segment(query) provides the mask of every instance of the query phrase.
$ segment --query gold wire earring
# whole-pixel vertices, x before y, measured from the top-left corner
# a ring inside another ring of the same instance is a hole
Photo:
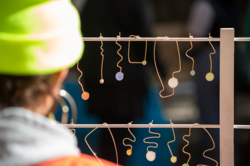
[[[211,55],[216,53],[216,51],[214,47],[211,42],[210,40],[209,42],[214,52],[212,52],[209,54],[210,62],[210,72],[207,73],[206,76],[205,75],[207,81],[213,81],[214,77],[214,74],[212,72],[212,59]],[[209,34],[209,38],[213,38],[210,36],[210,32]]]
[[[146,65],[147,63],[146,59],[147,53],[147,41],[144,42],[146,42],[145,45],[145,53],[144,60],[141,62],[131,62],[130,57],[130,41],[128,41],[128,59],[129,63],[135,64],[139,64]],[[130,35],[129,38],[132,37],[140,38],[139,37],[139,36],[134,35]]]
[[[193,49],[193,45],[191,40],[190,42],[191,46],[191,48],[190,48],[186,51],[185,55],[192,60],[192,71],[191,69],[190,73],[193,77],[195,75],[194,66],[194,59],[187,54],[189,51]],[[192,37],[190,32],[189,37],[189,38],[193,38],[193,35]]]
[[[203,154],[204,157],[215,162],[216,164],[216,166],[218,166],[218,162],[216,160],[209,157],[205,156],[205,153],[214,149],[215,147],[215,143],[211,135],[208,131],[207,129],[203,128],[207,133],[211,139],[213,144],[213,147],[204,151]],[[201,164],[196,165],[199,166],[205,166],[207,165]]]
[[[120,71],[116,73],[116,75],[115,76],[118,81],[119,81],[123,80],[124,76],[124,74],[122,72],[122,68],[123,67],[119,66],[119,63],[123,60],[123,56],[118,52],[122,49],[122,47],[116,40],[116,44],[120,47],[117,52],[117,54],[122,58],[118,61],[117,66],[119,69],[120,67]],[[119,35],[116,37],[119,38],[121,37],[121,34],[119,31]]]
[[[167,145],[171,154],[171,156],[172,156],[170,160],[171,160],[172,163],[176,163],[177,161],[177,157],[173,155],[173,154],[169,145],[169,143],[171,143],[175,141],[176,139],[174,130],[172,124],[173,124],[170,118],[171,127],[172,125],[172,130],[174,138],[174,140],[168,142]]]
[[[155,138],[159,138],[161,137],[160,133],[152,132],[150,130],[150,126],[149,129],[149,133],[159,135],[157,136],[147,137],[143,139],[143,142],[149,144],[155,144],[155,146],[148,146],[147,149],[146,157],[148,161],[154,161],[156,157],[156,153],[153,151],[149,151],[148,148],[156,148],[158,147],[158,143],[154,142],[146,142],[146,139]],[[152,125],[153,121],[153,119],[151,123],[148,124]]]
[[[99,84],[103,84],[104,83],[103,74],[103,69],[104,55],[103,56],[104,49],[102,48],[103,46],[103,41],[101,41],[101,45],[100,49],[102,50],[100,54],[101,54],[102,58],[101,67],[101,78],[99,82],[101,83]],[[103,38],[102,33],[100,33],[100,38]]]
[[[77,68],[78,70],[81,74],[78,79],[78,83],[79,83],[82,89],[82,93],[83,92],[81,96],[83,100],[88,100],[89,98],[89,93],[85,91],[84,90],[83,86],[80,81],[80,77],[81,78],[83,74],[79,67],[79,60],[77,63]]]
[[[132,153],[132,147],[133,149],[132,145],[128,144],[125,144],[124,140],[125,141],[126,140],[130,140],[131,142],[135,142],[136,140],[136,138],[133,134],[129,128],[128,126],[128,130],[133,137],[135,139],[133,140],[129,138],[124,138],[123,141],[122,141],[124,146],[128,146],[131,148],[127,150],[126,153],[126,154],[130,156]],[[131,125],[133,121],[127,124],[130,126]]]
[[[116,145],[115,140],[110,128],[108,126],[108,129],[112,138],[112,139],[114,146],[116,154],[116,156],[117,166],[118,166],[118,153]],[[107,126],[107,123],[104,123],[102,124]]]
[[[182,148],[183,153],[187,154],[188,156],[189,154],[189,157],[186,163],[185,163],[181,166],[189,166],[189,164],[188,164],[191,158],[191,154],[185,151],[184,149],[189,145],[189,141],[184,138],[186,137],[190,137],[191,135],[191,126],[189,129],[189,134],[188,135],[184,135],[183,138],[184,141],[188,143]]]
[[[177,52],[178,50],[179,65],[179,69],[178,71],[174,71],[172,74],[172,78],[169,79],[168,84],[173,90],[173,93],[169,95],[165,96],[161,96],[163,95],[161,93],[165,90],[164,85],[161,78],[157,67],[155,55],[156,45],[156,40],[154,43],[154,52],[153,50],[154,55],[153,53],[154,58],[154,62],[157,74],[160,82],[162,86],[162,90],[159,93],[159,94],[161,98],[165,98],[170,97],[174,95],[174,90],[178,85],[178,79],[174,77],[175,72],[176,73],[179,73],[181,70],[181,62],[179,48],[178,42],[176,40]]]
[[[87,141],[87,137],[99,127],[97,127],[95,128],[88,133],[85,137],[85,142],[88,147],[92,153],[102,165],[103,165],[103,164],[99,158],[98,158],[96,154],[92,149],[88,143]]]
[[[69,129],[74,132],[74,136],[76,132],[76,130],[75,129]],[[71,125],[74,125],[73,118],[71,120]]]

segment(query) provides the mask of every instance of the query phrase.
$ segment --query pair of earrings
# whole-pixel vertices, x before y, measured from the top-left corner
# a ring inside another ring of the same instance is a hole
[[[182,148],[183,153],[187,154],[188,156],[189,154],[189,157],[186,163],[185,163],[181,166],[189,166],[189,162],[191,158],[191,154],[185,151],[184,149],[189,145],[189,141],[184,138],[186,137],[190,137],[191,135],[191,126],[189,129],[189,133],[188,135],[184,135],[183,138],[184,141],[188,143]],[[216,166],[218,166],[218,162],[216,160],[209,157],[205,155],[205,153],[214,149],[215,147],[215,143],[211,135],[208,131],[208,130],[203,127],[203,128],[207,133],[211,139],[213,144],[213,147],[204,151],[203,154],[204,157],[215,162],[216,164]],[[206,166],[208,165],[201,164],[196,165],[199,166]],[[193,125],[195,125],[199,124],[197,123],[195,124]]]
[[[121,71],[117,72],[115,76],[118,81],[119,81],[123,80],[124,76],[124,74],[122,72],[122,67],[119,65],[122,60],[123,60],[123,57],[120,53],[120,49],[121,51],[122,47],[116,40],[116,44],[120,47],[117,52],[117,54],[122,58],[118,61],[117,66],[120,70]],[[146,42],[145,49],[145,53],[144,60],[141,62],[131,62],[130,57],[130,40],[128,43],[128,59],[129,63],[134,64],[139,64],[146,65],[147,63],[146,59],[147,51],[147,40]],[[102,84],[104,83],[103,74],[103,64],[104,58],[103,51],[104,51],[102,47],[103,47],[103,43],[101,40],[101,45],[100,49],[102,50],[101,53],[102,58],[101,67],[101,76],[100,83]],[[131,35],[130,34],[129,38],[132,37],[140,38],[138,37],[140,36]],[[116,37],[119,38],[121,37],[121,34],[119,31],[119,35]],[[100,38],[103,38],[102,34],[100,34]]]
[[[85,137],[85,142],[88,147],[92,153],[102,165],[103,165],[103,164],[99,158],[98,158],[96,154],[92,149],[88,143],[87,141],[87,137],[99,127],[97,127],[95,128],[88,133]],[[113,141],[116,154],[116,160],[117,166],[118,166],[118,153],[114,137],[110,128],[108,126],[108,129],[112,138],[112,142]],[[103,123],[103,125],[107,126],[107,123]]]
[[[152,132],[151,131],[149,126],[149,133],[159,135],[157,136],[147,137],[143,139],[143,142],[149,144],[155,144],[155,146],[149,146],[147,148],[146,159],[149,161],[154,161],[156,157],[156,153],[153,151],[149,151],[149,149],[150,147],[153,148],[157,148],[158,146],[159,145],[155,142],[148,142],[145,140],[152,138],[159,138],[161,137],[160,133]],[[133,137],[135,139],[133,140],[129,138],[124,138],[123,140],[123,144],[124,146],[128,146],[131,148],[126,151],[127,155],[131,155],[132,153],[132,145],[128,144],[125,144],[124,140],[129,140],[133,142],[137,141],[136,140],[136,138],[130,130],[128,126],[128,130]],[[175,141],[176,140],[175,135],[175,133],[172,125],[173,136],[174,134],[174,140],[168,142],[167,145],[171,154],[172,157],[170,159],[172,163],[176,163],[177,159],[177,157],[173,155],[173,154],[169,145],[169,143],[171,143]],[[153,123],[153,119],[151,123],[148,124],[152,125]],[[133,123],[131,122],[129,123],[127,124],[130,125]],[[171,125],[173,124],[171,120],[170,121]]]
[[[153,53],[155,69],[162,87],[162,89],[159,93],[159,94],[161,98],[165,98],[170,97],[174,95],[174,90],[178,85],[178,79],[174,77],[174,74],[181,72],[181,61],[179,48],[178,41],[176,41],[177,50],[178,52],[179,66],[179,70],[172,73],[172,79],[171,77],[168,81],[169,88],[170,86],[173,90],[173,93],[169,95],[164,96],[163,97],[161,93],[165,90],[164,85],[161,78],[157,67],[155,55],[156,45],[156,40],[154,43],[154,49]],[[212,60],[211,55],[216,53],[216,51],[213,46],[210,40],[209,42],[214,51],[209,54],[210,62],[210,72],[206,74],[206,77],[207,81],[212,81],[214,78],[214,74],[212,72]],[[192,43],[190,40],[191,47],[185,53],[186,56],[192,60],[192,71],[191,69],[190,73],[193,77],[195,75],[194,66],[194,59],[187,54],[193,47]],[[189,34],[189,37],[192,38],[191,34]],[[209,38],[211,38],[210,33],[209,34]],[[159,36],[158,38],[160,38]]]

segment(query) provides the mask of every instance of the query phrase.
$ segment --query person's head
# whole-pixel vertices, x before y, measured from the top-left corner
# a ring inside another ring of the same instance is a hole
[[[55,98],[57,98],[59,90],[68,72],[68,68],[61,71],[53,74],[46,75],[28,76],[20,76],[0,75],[0,104],[5,107],[23,107],[38,113],[42,115],[47,115],[54,105]]]
[[[13,0],[1,0],[0,11],[1,11],[0,20],[0,95],[0,105],[5,107],[14,106],[24,107],[44,115],[48,113],[52,106],[63,81],[67,75],[69,68],[75,65],[77,61],[81,58],[83,47],[80,30],[79,16],[76,10],[70,2],[70,0],[23,0],[19,1]]]

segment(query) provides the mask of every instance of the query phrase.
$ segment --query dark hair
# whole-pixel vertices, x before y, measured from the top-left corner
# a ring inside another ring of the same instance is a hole
[[[43,101],[43,97],[47,94],[52,94],[52,85],[55,84],[55,75],[51,75],[31,76],[19,76],[1,75],[0,73],[0,104],[4,107],[16,106],[21,107],[28,107],[32,109],[35,109],[37,105],[41,104]]]

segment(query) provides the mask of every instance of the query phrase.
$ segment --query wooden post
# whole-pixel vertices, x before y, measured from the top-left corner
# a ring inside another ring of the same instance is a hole
[[[220,32],[220,39],[221,37],[220,44],[220,160],[221,166],[234,166],[234,28],[222,28]]]

